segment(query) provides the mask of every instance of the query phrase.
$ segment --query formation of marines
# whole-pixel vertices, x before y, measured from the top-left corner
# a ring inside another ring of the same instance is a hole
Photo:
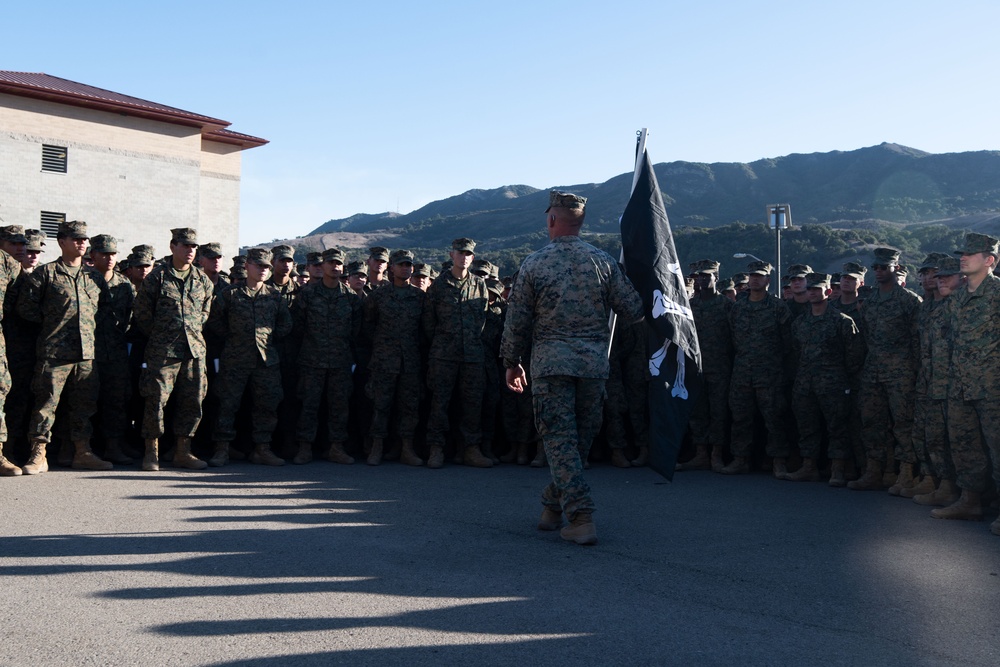
[[[766,433],[764,453],[775,478],[794,481],[827,481],[830,486],[861,490],[881,490],[931,507],[934,518],[980,520],[1000,481],[1000,402],[995,382],[1000,373],[1000,279],[994,275],[1000,253],[1000,241],[984,234],[968,233],[963,247],[952,253],[931,253],[917,269],[922,297],[904,287],[906,272],[900,270],[898,250],[876,247],[871,267],[876,283],[861,296],[867,269],[855,261],[846,263],[836,278],[799,263],[790,267],[783,299],[768,293],[772,266],[759,260],[748,264],[744,289],[731,280],[729,295],[719,289],[719,262],[704,259],[692,265],[691,303],[704,361],[704,388],[690,421],[694,457],[677,465],[678,470],[710,469],[723,474],[748,473],[752,466],[755,423]],[[991,531],[1000,536],[1000,518],[991,525]]]
[[[190,470],[224,466],[235,458],[268,465],[306,464],[317,458],[350,465],[359,454],[372,466],[390,458],[412,466],[443,467],[447,451],[457,463],[486,468],[503,461],[542,466],[546,462],[532,421],[531,399],[504,389],[499,351],[510,285],[500,281],[498,267],[476,256],[473,239],[456,238],[441,273],[407,251],[373,247],[366,262],[349,262],[345,251],[335,248],[307,255],[307,266],[296,267],[292,247],[252,248],[223,273],[220,244],[200,243],[194,228],[171,229],[170,254],[157,260],[152,246],[137,245],[121,263],[116,239],[105,234],[91,237],[85,221],[62,222],[56,240],[60,257],[39,265],[47,240],[43,233],[13,225],[0,229],[0,295],[4,300],[3,338],[10,346],[0,357],[0,398],[5,398],[0,476],[46,473],[51,458],[77,469],[106,470],[140,457],[142,470],[157,471],[162,460]],[[144,444],[141,453],[128,446],[138,441]]]
[[[0,296],[3,300],[0,399],[6,399],[0,424],[0,477],[44,473],[52,456],[76,469],[103,470],[141,458],[142,470],[156,471],[163,460],[188,469],[223,466],[236,458],[267,465],[306,464],[320,457],[336,463],[398,461],[440,469],[447,460],[486,468],[501,462],[546,466],[545,449],[539,446],[532,396],[509,389],[500,346],[513,279],[501,280],[496,265],[476,257],[473,239],[455,239],[440,272],[408,251],[371,247],[367,260],[350,262],[343,249],[329,248],[296,267],[292,247],[252,248],[224,273],[219,243],[200,243],[193,228],[171,229],[170,254],[157,260],[153,246],[137,245],[121,263],[115,237],[89,234],[85,221],[62,222],[56,240],[60,257],[42,265],[46,235],[14,225],[0,229]],[[691,302],[704,360],[704,385],[689,428],[695,456],[677,467],[737,474],[750,472],[761,440],[775,478],[798,481],[826,479],[830,485],[858,490],[882,490],[933,507],[934,517],[978,520],[1000,480],[1000,407],[993,388],[1000,369],[1000,331],[993,325],[1000,306],[1000,280],[993,275],[1000,253],[997,239],[971,232],[958,256],[933,252],[917,270],[923,298],[903,287],[898,250],[875,249],[873,288],[864,287],[867,268],[850,261],[836,278],[799,264],[790,267],[784,300],[768,294],[772,266],[756,261],[728,282],[719,280],[719,262],[704,259],[692,266]],[[601,406],[580,447],[583,461],[602,423],[614,466],[644,466],[648,456],[645,385],[649,381],[642,322],[629,319],[615,329]],[[531,337],[517,350],[525,375],[545,377],[529,368]],[[129,451],[136,438],[144,444],[141,452]],[[1000,535],[1000,519],[990,529]]]

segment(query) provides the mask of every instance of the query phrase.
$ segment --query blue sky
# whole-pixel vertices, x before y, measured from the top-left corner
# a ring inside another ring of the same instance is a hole
[[[602,181],[631,169],[635,130],[649,127],[648,147],[653,161],[745,162],[788,154],[848,150],[890,141],[935,153],[1000,149],[995,125],[1000,102],[996,29],[1000,24],[1000,3],[994,0],[789,2],[563,1],[453,2],[246,2],[34,2],[5,7],[6,32],[0,44],[0,69],[42,72],[232,121],[231,129],[269,139],[270,145],[243,153],[241,244],[253,244],[306,233],[325,221],[359,212],[410,211],[432,201],[473,189],[522,183],[541,188]]]

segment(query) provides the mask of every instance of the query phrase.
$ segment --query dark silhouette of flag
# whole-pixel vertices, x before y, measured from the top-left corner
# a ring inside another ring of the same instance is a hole
[[[621,220],[623,255],[627,275],[643,299],[647,336],[647,349],[651,379],[648,392],[650,417],[649,439],[650,465],[667,479],[672,479],[678,454],[694,402],[701,385],[701,355],[694,321],[685,285],[685,277],[679,263],[660,189],[647,152],[643,150],[639,176]]]

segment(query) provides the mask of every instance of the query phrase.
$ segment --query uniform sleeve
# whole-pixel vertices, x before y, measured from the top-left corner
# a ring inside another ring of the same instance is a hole
[[[610,265],[611,269],[611,305],[614,312],[628,324],[633,324],[643,319],[643,305],[641,297],[630,281],[620,269],[617,263],[612,261]]]
[[[28,275],[19,293],[17,307],[19,315],[26,320],[38,323],[42,322],[41,298],[46,284],[44,270],[38,270]]]
[[[864,361],[866,347],[863,338],[860,333],[852,318],[846,317],[842,324],[842,337],[844,341],[845,366],[849,375],[853,375],[860,371]]]
[[[227,320],[228,304],[228,289],[226,289],[216,298],[212,302],[211,310],[204,329],[221,338],[225,338],[228,333],[228,324]]]
[[[425,339],[429,342],[433,340],[436,328],[436,318],[435,305],[438,288],[437,281],[431,283],[425,298],[421,321]]]
[[[133,304],[133,323],[144,336],[149,337],[152,331],[157,297],[159,289],[158,278],[157,274],[152,274],[144,279],[140,285]]]
[[[504,361],[504,367],[512,368],[521,363],[530,348],[531,329],[535,297],[534,292],[526,271],[522,270],[512,288],[508,303],[507,314],[502,337],[500,354]]]
[[[274,330],[274,338],[282,338],[290,334],[293,328],[293,323],[289,308],[285,299],[279,295],[278,300],[279,304],[277,309]]]

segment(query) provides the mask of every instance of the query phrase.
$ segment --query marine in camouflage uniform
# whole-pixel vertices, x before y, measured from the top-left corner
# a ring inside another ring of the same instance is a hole
[[[481,420],[482,426],[482,441],[481,450],[484,456],[492,460],[494,464],[499,463],[499,458],[495,455],[497,414],[500,403],[500,391],[502,362],[499,357],[499,350],[505,317],[506,302],[501,296],[503,288],[498,279],[498,268],[487,260],[477,258],[473,263],[471,272],[486,281],[489,303],[486,314],[482,337],[483,347],[486,359],[484,364],[485,378]]]
[[[22,473],[21,469],[6,459],[4,452],[4,446],[8,440],[8,431],[3,409],[3,402],[11,388],[11,377],[7,364],[7,354],[4,336],[0,333],[0,476],[17,476]],[[6,320],[2,313],[8,309],[7,300],[7,293],[10,286],[17,280],[21,273],[21,265],[5,251],[0,250],[0,303],[4,304],[0,312],[0,318]]]
[[[323,280],[310,281],[298,294],[291,307],[296,336],[301,336],[302,343],[299,352],[299,383],[297,391],[302,407],[297,428],[298,451],[295,462],[305,463],[312,459],[312,446],[317,436],[320,406],[324,390],[327,394],[329,448],[326,457],[333,462],[349,464],[355,460],[343,450],[348,434],[349,404],[353,386],[352,371],[355,364],[354,346],[363,322],[363,303],[361,298],[340,281],[346,255],[336,247],[323,251]]]
[[[36,404],[29,429],[32,450],[28,464],[23,469],[26,474],[44,473],[48,468],[45,449],[49,442],[61,397],[65,395],[69,409],[70,434],[75,450],[72,466],[80,469],[109,470],[112,464],[97,457],[90,448],[92,434],[91,417],[96,413],[99,391],[99,378],[94,367],[96,322],[107,306],[107,293],[103,288],[103,281],[82,262],[89,237],[85,221],[71,221],[60,224],[57,238],[62,254],[61,258],[40,267],[31,273],[18,297],[18,311],[25,319],[40,323],[35,374],[32,383]]]
[[[696,281],[701,283],[698,294],[690,303],[696,327],[702,359],[703,387],[692,410],[689,425],[695,450],[694,459],[676,465],[676,470],[712,469],[719,473],[723,467],[723,454],[729,417],[729,399],[734,349],[730,323],[734,302],[719,293],[716,285],[720,266],[718,262],[705,259],[696,263]]]
[[[202,449],[209,450],[213,436],[212,432],[219,416],[219,402],[217,381],[219,374],[219,368],[225,342],[223,338],[206,328],[203,332],[206,345],[206,366],[207,388],[205,399],[203,403],[203,416],[196,435],[196,445]],[[221,271],[222,253],[221,243],[210,242],[199,245],[196,263],[213,284],[213,301],[231,284],[229,277]],[[233,449],[233,458],[242,458],[243,454]],[[238,419],[238,423],[245,423],[249,419]]]
[[[896,447],[895,458],[900,461],[900,473],[896,483],[902,488],[913,486],[913,466],[916,461],[912,439],[913,404],[919,349],[919,339],[916,324],[921,300],[917,295],[898,285],[896,270],[900,252],[890,248],[875,248],[873,265],[878,286],[865,301],[862,313],[863,324],[861,330],[865,337],[867,353],[861,376],[862,380],[860,402],[863,441],[867,458],[865,473],[860,479],[850,482],[847,487],[856,490],[878,490],[883,486],[883,465],[887,457],[887,450],[895,437]]]
[[[960,497],[954,504],[930,512],[934,518],[978,520],[982,518],[982,495],[989,490],[991,466],[993,482],[1000,487],[1000,396],[997,389],[997,379],[1000,375],[1000,328],[996,325],[1000,314],[1000,280],[992,272],[1000,255],[1000,240],[983,234],[969,233],[961,250],[961,270],[968,280],[968,286],[951,297],[950,328],[953,343],[947,409],[947,427]],[[1000,518],[990,526],[994,534],[1000,535]]]
[[[294,449],[295,443],[295,431],[299,412],[301,408],[297,397],[298,373],[297,357],[300,339],[293,335],[287,335],[276,339],[275,343],[280,361],[281,385],[283,396],[277,411],[278,424],[275,437],[286,450]],[[288,245],[282,244],[272,247],[274,270],[266,284],[277,288],[289,309],[302,287],[291,275],[294,264],[294,248]]]
[[[4,284],[2,328],[6,346],[0,350],[4,357],[10,379],[0,369],[0,394],[7,387],[6,402],[0,405],[0,412],[6,411],[6,427],[10,429],[10,439],[4,438],[1,442],[7,442],[7,455],[22,461],[28,454],[29,444],[27,433],[33,406],[32,380],[36,359],[35,354],[39,325],[24,319],[17,312],[16,305],[19,294],[30,272],[24,268],[23,261],[18,265],[17,259],[5,250],[15,250],[23,238],[25,247],[21,250],[26,253],[28,245],[40,251],[43,244],[38,236],[29,241],[22,226],[12,225],[0,229],[0,246],[5,252],[5,259],[0,264],[0,279]],[[0,475],[5,470],[11,470],[10,475],[20,474],[20,468],[13,466],[6,468],[0,466]]]
[[[253,451],[250,456],[250,462],[271,465],[283,465],[284,461],[271,452],[270,445],[274,431],[278,423],[277,408],[282,398],[280,359],[276,342],[292,330],[292,321],[288,307],[279,289],[263,282],[271,266],[272,254],[270,250],[255,248],[247,252],[247,280],[241,284],[229,286],[215,299],[206,328],[216,333],[226,341],[222,354],[218,379],[219,415],[214,429],[215,451],[208,464],[221,467],[228,462],[229,445],[236,437],[235,417],[248,384],[251,390],[251,414]]]
[[[606,399],[604,409],[605,432],[611,452],[611,463],[617,467],[644,466],[648,460],[648,403],[649,361],[646,354],[646,335],[644,323],[616,322],[609,359],[609,375],[606,385]],[[626,438],[626,426],[622,415],[627,415],[637,450],[637,458],[630,460],[625,456]]]
[[[958,499],[955,470],[948,440],[946,415],[951,357],[951,309],[957,297],[953,296],[952,284],[960,289],[960,263],[957,258],[946,256],[934,262],[936,270],[924,274],[925,292],[929,295],[921,306],[918,322],[920,341],[920,362],[916,385],[916,398],[913,437],[915,450],[925,452],[920,460],[929,462],[929,470],[923,483],[913,489],[913,499],[917,504],[946,506]],[[934,289],[928,290],[929,281],[934,281]]]
[[[474,258],[475,242],[466,237],[453,240],[451,253],[452,268],[442,273],[429,287],[422,317],[425,336],[429,341],[427,384],[431,391],[431,404],[427,432],[429,450],[428,467],[439,468],[443,465],[443,453],[446,433],[449,429],[449,409],[453,395],[457,394],[461,409],[460,429],[465,448],[462,458],[466,464],[478,467],[491,467],[494,463],[481,452],[482,434],[482,407],[485,379],[485,356],[482,340],[488,306],[487,286],[483,279],[468,272]]]
[[[129,412],[125,408],[129,403],[132,393],[129,369],[127,331],[130,323],[135,291],[130,281],[114,270],[118,251],[116,238],[109,235],[99,235],[91,238],[91,257],[95,265],[95,271],[108,297],[107,307],[99,311],[95,334],[95,361],[100,383],[99,407],[101,428],[105,439],[104,458],[115,463],[131,464],[133,460],[122,448],[130,426]]]
[[[815,481],[820,479],[817,464],[821,453],[824,431],[828,439],[828,455],[832,462],[831,486],[841,487],[845,485],[845,462],[851,450],[846,416],[851,406],[850,377],[863,365],[864,349],[860,334],[850,317],[829,306],[830,275],[810,272],[806,277],[807,292],[811,307],[810,312],[801,315],[792,322],[793,351],[797,359],[797,369],[792,392],[792,405],[799,433],[799,450],[804,462],[799,470],[786,476],[790,481]]]
[[[846,262],[842,266],[840,297],[829,302],[831,306],[852,318],[862,337],[862,346],[864,346],[863,322],[861,317],[863,302],[859,296],[859,288],[863,286],[867,269],[858,262]],[[848,472],[851,476],[858,465],[864,466],[866,458],[865,451],[861,436],[861,410],[860,405],[861,369],[850,376],[851,406],[848,415],[848,427],[851,444],[851,453],[847,461]]]
[[[508,386],[515,391],[523,389],[526,379],[520,360],[531,350],[532,387],[536,421],[550,466],[551,480],[542,493],[543,512],[538,527],[544,530],[559,529],[564,512],[570,524],[561,530],[562,538],[581,544],[595,543],[598,535],[591,516],[595,506],[583,474],[583,463],[592,440],[599,429],[609,367],[607,356],[611,336],[607,325],[612,309],[625,324],[642,319],[642,300],[612,257],[579,239],[587,200],[576,195],[552,191],[546,213],[550,243],[525,259],[511,292],[501,349]]]
[[[401,459],[406,465],[418,466],[423,464],[414,447],[414,438],[419,419],[421,388],[421,323],[425,297],[424,292],[409,282],[414,256],[409,250],[397,250],[390,256],[390,273],[393,282],[377,287],[364,302],[364,326],[365,338],[371,341],[370,373],[365,390],[372,402],[373,407],[369,432],[373,442],[366,463],[377,466],[382,460],[384,440],[388,438],[390,414],[395,416],[395,429],[402,442]]]
[[[731,440],[732,462],[720,471],[726,474],[739,474],[749,472],[749,460],[752,452],[754,415],[757,409],[761,412],[767,431],[766,454],[774,459],[772,464],[774,475],[780,479],[787,473],[786,461],[789,451],[785,430],[785,417],[787,413],[786,386],[787,382],[785,357],[791,349],[791,315],[785,302],[767,292],[772,266],[766,262],[756,261],[748,265],[750,288],[748,297],[738,299],[733,305],[730,316],[730,329],[740,334],[733,337],[734,355],[729,398],[732,419]]]
[[[142,434],[146,442],[146,454],[143,461],[143,470],[158,471],[158,442],[165,432],[164,409],[170,397],[174,398],[173,432],[177,439],[174,465],[192,469],[202,469],[208,465],[191,453],[192,439],[202,418],[202,405],[207,389],[207,350],[203,329],[210,313],[215,287],[201,269],[193,264],[198,247],[196,230],[189,228],[172,229],[170,261],[156,266],[141,284],[133,305],[134,323],[147,338],[139,389],[145,400]]]

